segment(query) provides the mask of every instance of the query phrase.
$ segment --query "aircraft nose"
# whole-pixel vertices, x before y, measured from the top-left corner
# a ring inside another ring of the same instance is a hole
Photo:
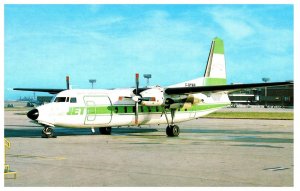
[[[34,110],[30,110],[27,114],[27,116],[29,119],[36,120],[38,118],[39,114],[38,110],[36,109],[32,109]]]

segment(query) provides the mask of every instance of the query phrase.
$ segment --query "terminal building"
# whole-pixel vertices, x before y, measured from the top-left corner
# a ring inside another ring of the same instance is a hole
[[[232,102],[232,106],[235,107],[238,105],[262,105],[265,107],[293,107],[294,103],[294,100],[293,85],[289,85],[285,86],[277,86],[273,87],[257,88],[250,89],[233,92],[229,94],[229,98]]]

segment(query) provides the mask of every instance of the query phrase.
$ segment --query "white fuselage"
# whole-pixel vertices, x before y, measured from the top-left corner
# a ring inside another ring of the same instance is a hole
[[[101,90],[83,90],[85,89],[68,90],[61,92],[56,96],[55,100],[48,104],[37,107],[39,115],[36,121],[40,124],[48,126],[53,126],[79,128],[110,127],[115,126],[132,126],[136,125],[135,120],[135,102],[131,99],[120,99],[120,97],[132,97],[133,93],[133,88],[127,89]],[[177,109],[175,113],[174,122],[179,122],[191,120],[208,114],[230,104],[226,91],[217,93],[211,93],[207,95],[200,93],[192,95],[202,101],[187,108]],[[140,104],[138,111],[138,125],[161,124],[166,124],[167,122],[165,115],[163,115],[163,106],[147,106]],[[171,121],[171,115],[169,110],[166,111],[169,122]]]

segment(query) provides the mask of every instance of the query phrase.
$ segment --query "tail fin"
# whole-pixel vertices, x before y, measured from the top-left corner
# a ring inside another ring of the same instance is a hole
[[[204,78],[203,85],[209,86],[207,85],[225,85],[226,83],[226,71],[225,64],[224,49],[224,45],[223,40],[217,37],[215,37],[212,42],[206,67],[204,75]]]

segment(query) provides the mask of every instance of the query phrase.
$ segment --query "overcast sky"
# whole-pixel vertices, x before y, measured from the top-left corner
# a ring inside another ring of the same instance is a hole
[[[4,69],[5,74],[4,79],[5,99],[16,99],[22,96],[33,96],[31,92],[20,92],[12,91],[11,88],[19,87],[46,88],[65,88],[65,76],[70,74],[71,82],[74,88],[90,88],[89,79],[96,79],[95,88],[110,88],[134,86],[134,75],[137,71],[141,74],[152,73],[151,85],[160,85],[165,86],[203,76],[211,41],[216,36],[224,39],[228,83],[241,83],[262,82],[261,77],[268,77],[273,81],[280,81],[293,80],[293,19],[293,5],[5,5],[4,17],[5,21],[4,31],[5,49]],[[146,80],[140,78],[141,86],[146,85]]]

